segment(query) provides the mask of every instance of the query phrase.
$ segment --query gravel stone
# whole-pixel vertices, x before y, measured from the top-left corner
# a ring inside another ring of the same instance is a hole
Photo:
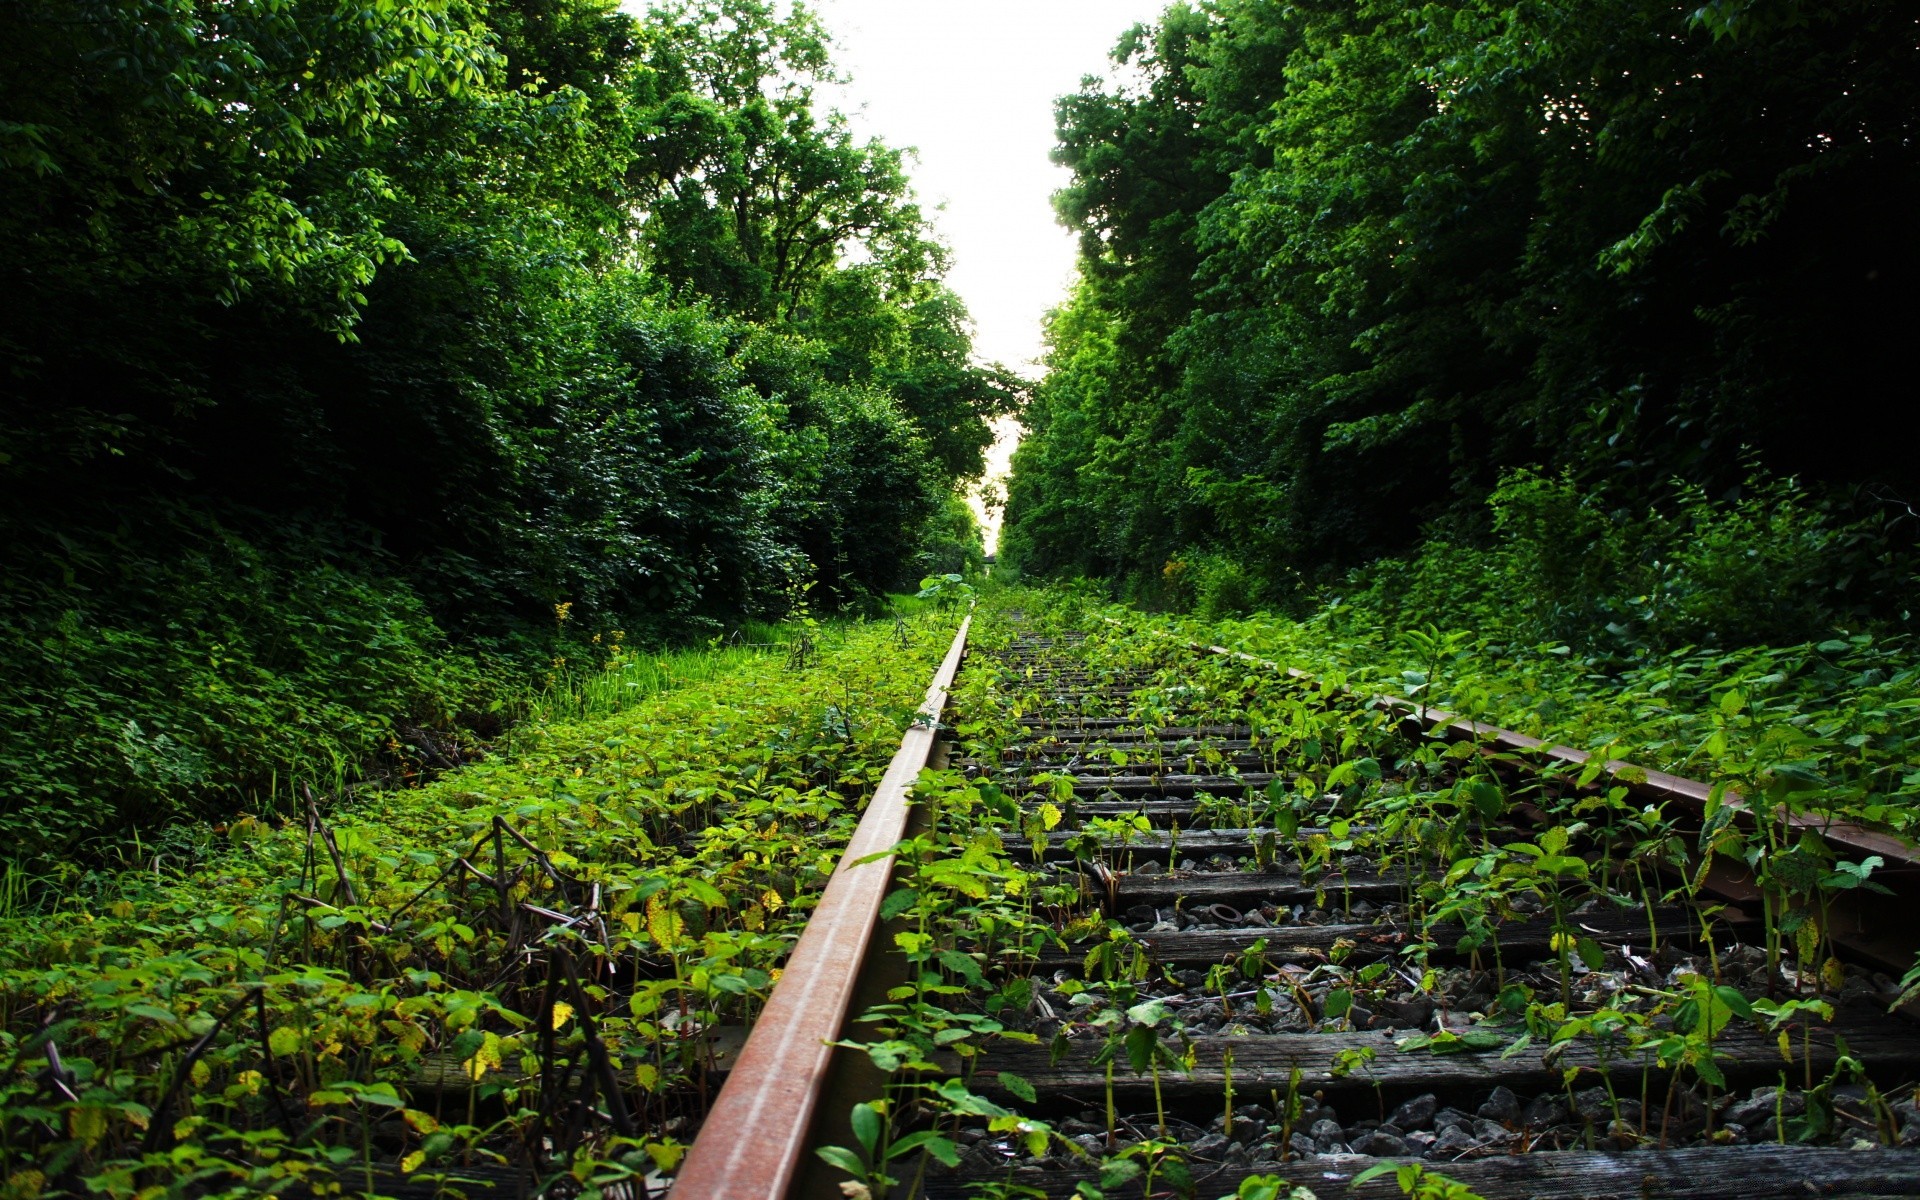
[[[1503,1123],[1510,1123],[1520,1120],[1522,1108],[1518,1097],[1508,1088],[1501,1086],[1494,1089],[1487,1100],[1477,1109],[1477,1115],[1482,1118]]]
[[[1407,1142],[1400,1137],[1374,1130],[1352,1143],[1352,1149],[1354,1153],[1378,1157],[1405,1157],[1412,1153],[1411,1148]]]
[[[1564,1123],[1569,1120],[1571,1115],[1561,1098],[1552,1094],[1542,1094],[1529,1103],[1520,1115],[1520,1122],[1531,1127],[1541,1127]]]
[[[1427,1150],[1427,1156],[1431,1158],[1452,1158],[1475,1148],[1480,1145],[1467,1126],[1459,1125],[1450,1125],[1445,1127]]]
[[[1736,1123],[1752,1129],[1776,1115],[1776,1096],[1779,1090],[1775,1087],[1761,1087],[1754,1090],[1749,1098],[1733,1103],[1721,1115],[1722,1122]],[[1805,1097],[1800,1093],[1790,1091],[1778,1100],[1786,1116],[1797,1116],[1805,1111]]]
[[[1394,1110],[1387,1122],[1402,1131],[1422,1130],[1429,1128],[1439,1107],[1437,1097],[1431,1093],[1426,1093],[1407,1101]]]

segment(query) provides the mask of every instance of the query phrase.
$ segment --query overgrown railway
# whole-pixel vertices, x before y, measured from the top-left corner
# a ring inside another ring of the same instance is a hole
[[[1712,789],[1325,686],[1215,648],[1026,631],[962,659],[964,626],[908,740],[673,1186],[675,1200],[800,1195],[1042,1196],[1243,1195],[1447,1195],[1433,1173],[1486,1197],[1920,1196],[1920,1029],[1888,1012],[1892,971],[1911,958],[1916,865],[1903,845],[1867,830],[1769,818]],[[1736,849],[1825,856],[1805,898],[1755,889]],[[941,861],[990,885],[942,891]],[[937,768],[908,804],[908,784],[927,765]]]

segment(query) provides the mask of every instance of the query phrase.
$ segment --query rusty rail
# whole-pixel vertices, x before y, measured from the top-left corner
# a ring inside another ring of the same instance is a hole
[[[892,874],[891,848],[903,838],[908,812],[907,793],[930,756],[949,689],[965,650],[971,616],[963,620],[922,704],[847,847],[672,1186],[673,1200],[779,1200],[786,1195],[801,1164],[828,1073],[834,1039],[839,1038]]]

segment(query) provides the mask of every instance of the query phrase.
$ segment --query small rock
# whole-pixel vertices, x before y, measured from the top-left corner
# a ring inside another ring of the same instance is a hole
[[[1453,1126],[1464,1126],[1470,1130],[1472,1126],[1472,1117],[1468,1114],[1447,1106],[1434,1113],[1432,1128],[1437,1132]]]
[[[1145,923],[1150,924],[1158,920],[1158,914],[1152,906],[1143,903],[1135,905],[1128,909],[1124,915],[1124,920],[1129,924]]]
[[[1476,1147],[1478,1143],[1468,1127],[1461,1125],[1450,1125],[1445,1127],[1427,1150],[1427,1156],[1431,1158],[1453,1158]]]
[[[1137,864],[1131,872],[1136,875],[1160,875],[1165,873],[1165,868],[1156,861],[1148,861]]]
[[[1721,1121],[1740,1124],[1751,1129],[1756,1128],[1769,1118],[1776,1116],[1776,1102],[1784,1115],[1795,1116],[1805,1112],[1805,1098],[1803,1094],[1790,1091],[1781,1096],[1777,1087],[1761,1087],[1755,1089],[1747,1099],[1737,1101],[1725,1109],[1721,1115]]]
[[[1412,1152],[1417,1155],[1424,1155],[1437,1139],[1433,1133],[1426,1131],[1414,1131],[1404,1135],[1403,1139],[1407,1144]]]
[[[1375,1129],[1351,1144],[1354,1153],[1377,1157],[1406,1157],[1412,1152],[1407,1142],[1399,1137]]]
[[[1517,1095],[1503,1085],[1494,1089],[1487,1100],[1477,1109],[1477,1115],[1482,1118],[1503,1123],[1510,1123],[1520,1120],[1522,1108]]]
[[[1384,1010],[1400,1025],[1417,1029],[1423,1028],[1433,1019],[1434,1005],[1431,999],[1424,995],[1417,995],[1406,1000],[1390,1001],[1383,1005]]]
[[[1314,1141],[1299,1133],[1294,1133],[1289,1141],[1289,1147],[1296,1155],[1311,1155],[1320,1152]]]
[[[985,1131],[977,1128],[961,1129],[955,1136],[955,1141],[964,1146],[971,1146],[978,1143],[985,1135]],[[1065,1126],[1071,1122],[1063,1124],[1062,1132],[1071,1137],[1073,1132]]]
[[[1208,1133],[1190,1144],[1189,1149],[1192,1155],[1203,1159],[1212,1160],[1223,1154],[1230,1144],[1229,1140],[1221,1133]]]
[[[1084,1120],[1071,1118],[1061,1122],[1059,1129],[1062,1134],[1070,1138],[1085,1134],[1104,1134],[1104,1126]],[[974,1140],[978,1140],[979,1130],[969,1130],[976,1135]]]
[[[1314,1122],[1309,1131],[1310,1136],[1317,1141],[1322,1140],[1341,1140],[1345,1136],[1342,1128],[1337,1122],[1327,1119],[1322,1119]]]
[[[1229,1145],[1221,1160],[1226,1164],[1232,1166],[1244,1166],[1251,1162],[1252,1156],[1248,1146],[1245,1142],[1235,1141]]]
[[[1437,1097],[1431,1093],[1426,1093],[1407,1101],[1394,1110],[1387,1122],[1402,1131],[1421,1130],[1429,1128],[1439,1107]]]
[[[1091,1155],[1098,1156],[1104,1154],[1105,1146],[1104,1138],[1096,1134],[1080,1134],[1069,1138],[1072,1142],[1081,1147]]]
[[[1627,1099],[1614,1100],[1604,1087],[1595,1086],[1575,1094],[1575,1113],[1580,1119],[1598,1127],[1605,1128],[1616,1119],[1631,1124],[1637,1124],[1640,1117],[1640,1106],[1637,1100]]]
[[[1500,1123],[1482,1118],[1475,1118],[1472,1131],[1475,1141],[1482,1144],[1505,1145],[1519,1137]]]
[[[1359,1004],[1353,1004],[1346,1015],[1356,1029],[1367,1028],[1375,1018],[1373,1011]]]
[[[1542,1127],[1564,1123],[1570,1119],[1570,1114],[1566,1106],[1559,1097],[1551,1094],[1544,1094],[1537,1097],[1527,1105],[1520,1115],[1520,1122],[1531,1127]]]

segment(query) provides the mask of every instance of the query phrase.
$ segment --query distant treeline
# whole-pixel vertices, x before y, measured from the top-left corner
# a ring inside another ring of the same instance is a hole
[[[326,766],[345,774],[409,723],[444,729],[498,707],[502,686],[567,639],[644,641],[718,630],[808,596],[816,612],[978,560],[978,535],[955,490],[980,474],[990,419],[1018,401],[1020,381],[971,363],[970,327],[894,148],[857,138],[814,94],[831,73],[826,36],[808,12],[751,0],[681,0],[637,17],[599,0],[394,0],[23,0],[0,8],[0,833],[17,852],[60,852],[197,808],[230,806]]]
[[[1031,406],[1009,489],[1004,557],[1034,574],[1102,577],[1144,602],[1187,603],[1208,589],[1224,609],[1298,601],[1383,555],[1520,538],[1557,556],[1664,579],[1675,547],[1704,551],[1688,527],[1751,528],[1756,544],[1726,551],[1746,562],[1796,553],[1751,507],[1755,497],[1792,495],[1795,534],[1827,559],[1809,621],[1864,609],[1898,620],[1914,580],[1890,555],[1920,530],[1920,458],[1912,447],[1914,313],[1920,310],[1920,9],[1892,0],[1579,0],[1555,5],[1468,0],[1429,4],[1216,0],[1178,5],[1120,39],[1112,76],[1058,102],[1058,160],[1074,173],[1058,211],[1083,240],[1078,290],[1051,318],[1050,372]],[[1549,493],[1569,498],[1545,524],[1515,506]],[[1627,546],[1604,530],[1651,522],[1663,530]]]

